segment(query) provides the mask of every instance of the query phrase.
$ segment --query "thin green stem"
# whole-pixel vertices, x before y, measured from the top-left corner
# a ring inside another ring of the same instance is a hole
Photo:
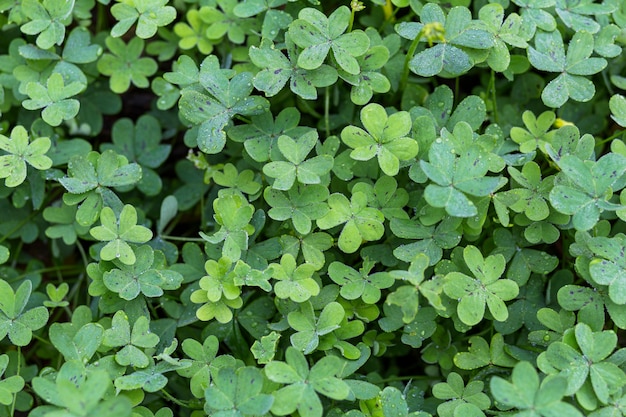
[[[187,237],[174,236],[166,235],[161,235],[160,237],[165,240],[175,241],[190,242],[205,242],[205,240],[201,238]]]
[[[181,400],[178,399],[173,396],[164,389],[161,389],[161,391],[168,400],[177,405],[181,407],[187,408],[191,408],[188,402]]]
[[[423,28],[415,38],[412,42],[407,52],[405,59],[402,76],[400,83],[399,91],[403,91],[406,87],[408,82],[409,70],[409,66],[410,62],[413,57],[423,35]]]
[[[21,346],[17,346],[17,364],[16,375],[20,376],[21,368]],[[16,401],[17,397],[17,393],[14,393],[13,395],[10,413],[10,416],[13,417],[15,413]]]
[[[499,122],[497,106],[496,90],[495,83],[495,72],[491,69],[490,90],[492,95],[492,99],[493,115],[494,121],[497,125]]]
[[[598,141],[596,142],[596,146],[604,145],[605,144],[625,134],[626,132],[626,130],[620,130],[618,131],[609,137]]]
[[[14,233],[18,231],[23,228],[23,226],[32,220],[39,212],[37,211],[33,211],[33,212],[29,214],[29,216],[24,219],[17,224],[16,226],[11,229],[0,238],[0,243],[2,243]]]
[[[325,92],[324,113],[324,123],[326,135],[326,137],[330,137],[330,122],[329,118],[330,108],[330,87],[326,87]]]

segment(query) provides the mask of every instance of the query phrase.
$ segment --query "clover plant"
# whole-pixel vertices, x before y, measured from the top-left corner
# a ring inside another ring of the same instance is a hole
[[[626,416],[626,59],[626,4],[615,0],[0,0],[0,417],[273,417],[347,417]]]

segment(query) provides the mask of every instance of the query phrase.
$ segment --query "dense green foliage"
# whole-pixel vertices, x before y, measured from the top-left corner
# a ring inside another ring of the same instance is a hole
[[[626,219],[626,2],[619,0],[239,0],[0,0],[0,417],[250,417],[254,416],[343,417],[626,416]]]

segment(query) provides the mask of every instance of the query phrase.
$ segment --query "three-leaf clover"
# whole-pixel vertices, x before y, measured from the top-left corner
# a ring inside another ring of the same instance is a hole
[[[32,338],[32,332],[41,328],[47,323],[49,315],[47,309],[42,306],[36,307],[26,310],[25,309],[31,295],[32,289],[32,282],[29,280],[24,280],[14,293],[12,286],[0,278],[0,341],[7,335],[13,344],[17,346],[25,346],[29,344]]]
[[[312,225],[312,221],[317,220],[325,215],[329,210],[325,201],[328,197],[329,193],[327,187],[313,184],[301,187],[294,187],[286,193],[268,186],[264,192],[264,197],[266,201],[272,208],[268,211],[268,215],[274,220],[281,221],[291,219],[293,226],[297,232],[306,235],[311,231]]]
[[[124,300],[134,300],[140,293],[147,297],[158,297],[164,294],[164,290],[178,289],[183,280],[181,273],[165,268],[165,259],[162,252],[153,250],[149,245],[143,245],[131,251],[137,259],[131,264],[125,264],[122,257],[117,261],[119,268],[114,268],[104,273],[103,282],[107,289],[118,294]],[[150,231],[146,229],[140,233],[145,233]],[[136,231],[131,233],[139,235]],[[122,253],[127,250],[123,248]]]
[[[149,359],[143,349],[155,347],[159,341],[159,337],[155,334],[150,332],[148,318],[145,316],[139,316],[131,328],[128,317],[124,311],[118,311],[112,318],[111,328],[106,330],[104,334],[103,344],[106,346],[120,348],[115,355],[115,359],[117,363],[123,366],[131,366],[135,368],[145,368],[150,364]]]
[[[244,367],[236,369],[229,367],[223,367],[218,370],[214,378],[211,386],[206,389],[205,394],[206,403],[204,407],[206,414],[217,417],[235,417],[258,416],[267,415],[275,399],[272,395],[262,393],[264,382],[262,371],[254,367]]]
[[[242,72],[235,74],[230,70],[221,69],[216,56],[212,55],[204,60],[200,68],[199,81],[204,91],[198,91],[194,89],[186,89],[182,91],[179,107],[182,116],[191,123],[199,126],[196,137],[196,142],[202,152],[216,154],[222,151],[226,143],[226,135],[224,129],[234,115],[238,114],[246,116],[258,115],[266,112],[269,108],[269,103],[265,98],[258,96],[249,96],[253,89],[252,80],[253,74],[249,72]]]
[[[23,183],[26,178],[27,172],[27,164],[39,170],[44,170],[49,169],[52,165],[52,160],[44,154],[50,149],[51,143],[50,138],[44,137],[40,137],[33,140],[29,144],[29,137],[28,133],[24,127],[18,125],[13,128],[11,132],[10,138],[0,134],[0,149],[8,153],[0,156],[0,178],[5,178],[5,185],[8,187],[15,187]]]
[[[412,126],[410,115],[405,111],[401,111],[388,116],[384,108],[380,104],[370,103],[361,110],[361,120],[366,130],[353,126],[348,126],[342,130],[341,137],[345,144],[354,149],[350,154],[351,158],[361,161],[367,161],[376,156],[381,169],[387,176],[396,176],[399,170],[400,162],[414,158],[418,152],[418,142],[407,136],[411,130]]]
[[[556,130],[551,130],[556,118],[555,112],[550,111],[546,111],[536,117],[532,111],[526,110],[522,115],[522,119],[526,129],[516,126],[512,127],[510,134],[512,140],[520,145],[520,151],[524,153],[534,152],[538,147],[542,152],[546,153],[545,145],[552,142],[553,137],[555,136]]]
[[[207,321],[214,318],[221,323],[227,323],[231,321],[233,317],[232,309],[239,309],[243,304],[240,286],[235,285],[234,280],[235,275],[232,271],[232,262],[228,257],[223,257],[216,261],[211,259],[205,262],[205,270],[207,274],[201,278],[199,284],[201,288],[193,292],[190,298],[192,302],[204,304],[196,311],[196,315],[200,320]]]
[[[488,30],[494,37],[494,45],[489,51],[489,55],[487,58],[487,63],[494,71],[505,72],[509,67],[511,59],[508,44],[514,47],[526,49],[528,45],[526,41],[520,32],[522,28],[522,19],[517,13],[511,13],[505,16],[504,8],[498,3],[491,3],[480,8],[478,16]]]
[[[35,110],[43,108],[41,115],[45,122],[53,126],[59,126],[63,120],[68,120],[74,118],[78,113],[80,106],[79,101],[70,97],[74,96],[85,89],[85,84],[75,81],[65,85],[63,77],[60,73],[53,73],[48,78],[45,86],[38,82],[31,82],[26,85],[26,93],[31,98],[23,102],[24,109]]]
[[[304,355],[293,347],[288,347],[285,354],[286,362],[274,361],[267,364],[265,368],[265,374],[271,381],[288,385],[274,392],[274,403],[271,408],[272,413],[279,416],[288,415],[297,410],[302,417],[322,417],[323,409],[318,393],[336,400],[342,400],[347,398],[351,391],[349,386],[342,380],[336,377],[342,367],[342,361],[336,356],[326,356],[317,361],[310,370]]]
[[[469,276],[463,273],[454,271],[449,273],[445,276],[444,292],[453,299],[458,299],[457,313],[462,322],[470,326],[478,324],[483,318],[485,310],[486,305],[496,321],[505,321],[508,316],[508,311],[504,302],[515,298],[519,291],[518,285],[512,280],[500,278],[504,272],[506,263],[503,255],[492,255],[484,258],[479,249],[474,246],[470,245],[463,249],[463,256],[467,265],[474,277]]]
[[[328,274],[332,280],[341,286],[340,294],[344,299],[352,300],[360,298],[367,304],[375,304],[381,297],[381,289],[385,289],[391,287],[395,281],[394,277],[388,272],[380,272],[370,273],[376,263],[366,258],[361,268],[357,271],[351,267],[343,263],[335,261],[328,266]]]
[[[374,241],[380,239],[383,235],[385,230],[383,225],[384,217],[380,211],[367,205],[367,197],[365,193],[361,192],[355,192],[349,201],[345,195],[339,193],[335,193],[329,196],[328,201],[330,211],[324,216],[317,220],[317,224],[320,229],[325,230],[330,229],[336,226],[343,225],[338,241],[338,245],[341,250],[346,253],[354,253],[361,245],[365,241]]]
[[[507,407],[515,408],[521,412],[515,415],[533,417],[549,417],[557,415],[577,417],[582,417],[581,413],[571,404],[561,401],[567,390],[567,381],[564,377],[546,378],[541,382],[534,367],[528,362],[519,362],[512,371],[512,383],[498,376],[493,377],[490,382],[491,391],[496,401]]]
[[[273,263],[269,266],[272,268],[272,277],[279,281],[274,284],[274,290],[278,298],[284,299],[288,298],[296,302],[301,303],[320,293],[320,285],[312,278],[317,268],[313,265],[308,263],[304,263],[297,265],[293,255],[286,253],[281,258],[280,263]]]
[[[585,408],[595,407],[595,397],[606,405],[613,393],[620,392],[626,380],[626,373],[608,359],[617,344],[617,335],[612,331],[605,331],[593,332],[586,323],[578,323],[573,330],[573,338],[569,338],[570,344],[565,341],[552,343],[545,352],[540,355],[537,362],[541,369],[550,374],[558,374],[566,378],[566,383],[562,390],[564,395],[575,395]],[[575,337],[575,348],[571,343]]]
[[[626,157],[616,153],[606,154],[596,161],[584,161],[576,155],[563,155],[557,160],[556,152],[550,152],[551,155],[561,170],[559,177],[565,177],[566,181],[562,181],[556,184],[551,191],[549,196],[552,206],[561,213],[572,215],[572,223],[577,230],[587,230],[591,228],[598,222],[600,214],[606,210],[614,211],[622,207],[609,201],[612,194],[612,187],[626,171]]]
[[[106,53],[102,55],[97,64],[98,71],[104,75],[110,76],[110,87],[113,92],[120,94],[126,92],[132,84],[140,88],[147,88],[150,84],[148,78],[156,73],[158,67],[154,59],[146,57],[140,58],[145,43],[140,37],[132,38],[126,45],[121,39],[108,36],[104,42],[111,53]]]
[[[289,337],[293,347],[307,355],[316,350],[319,347],[320,337],[328,334],[339,328],[345,316],[345,309],[337,302],[328,303],[316,317],[311,302],[305,302],[300,305],[300,309],[289,313],[287,317],[289,325],[297,332]]]
[[[494,44],[494,36],[487,31],[472,25],[472,18],[470,10],[464,7],[453,7],[446,16],[442,8],[437,3],[428,3],[422,9],[420,14],[421,20],[421,25],[416,27],[410,38],[428,41],[432,46],[417,54],[411,59],[409,68],[415,73],[424,77],[429,77],[439,74],[452,77],[460,75],[471,69],[474,64],[474,58],[470,55],[471,51],[489,50]],[[438,31],[440,27],[442,34],[434,38],[429,36],[431,32]]]
[[[437,412],[440,417],[450,417],[462,415],[481,416],[485,415],[482,410],[488,409],[491,404],[489,397],[483,392],[484,382],[476,380],[470,382],[465,386],[463,379],[459,374],[452,372],[447,377],[446,382],[438,383],[433,386],[433,394],[437,399],[448,400],[437,407]]]
[[[174,7],[167,5],[168,0],[124,0],[111,7],[111,13],[118,21],[111,30],[111,36],[116,38],[123,35],[137,22],[136,30],[135,31],[138,37],[145,39],[150,38],[156,34],[158,28],[170,24],[176,17],[176,10]]]
[[[263,173],[274,179],[272,187],[278,190],[287,190],[291,189],[296,180],[302,184],[320,184],[322,180],[321,177],[326,174],[332,169],[334,160],[332,156],[328,155],[320,155],[307,159],[307,155],[312,151],[318,141],[318,134],[316,130],[311,130],[295,140],[289,136],[283,135],[278,137],[277,144],[278,148],[283,156],[286,160],[273,161],[268,163],[263,166]]]
[[[150,229],[137,224],[137,212],[134,206],[130,205],[125,205],[118,218],[112,209],[108,207],[104,207],[100,214],[101,225],[94,227],[90,230],[90,234],[96,239],[107,243],[100,251],[100,257],[104,260],[112,260],[117,259],[125,265],[133,265],[136,260],[135,252],[129,243],[144,243],[150,240],[153,235]]]
[[[465,195],[480,197],[488,196],[507,182],[503,177],[485,176],[490,167],[484,151],[479,145],[472,145],[457,158],[453,142],[471,143],[473,136],[470,126],[464,122],[458,122],[451,134],[445,127],[442,131],[442,140],[433,143],[428,153],[429,161],[420,160],[420,167],[432,181],[425,189],[424,196],[429,205],[436,207],[444,207],[451,216],[458,217],[471,217],[478,214],[478,210],[474,202]]]
[[[595,93],[595,87],[592,81],[586,77],[602,71],[607,65],[607,61],[603,58],[591,57],[594,45],[593,37],[590,33],[583,31],[576,32],[570,41],[566,55],[561,34],[557,30],[550,32],[539,31],[534,35],[535,47],[529,46],[528,51],[528,57],[531,64],[536,68],[543,71],[560,73],[544,89],[541,95],[543,101],[546,106],[557,108],[561,107],[569,98],[582,102],[589,101]]]
[[[592,238],[588,243],[589,249],[593,252],[595,256],[589,264],[589,272],[593,280],[599,284],[608,286],[608,295],[613,302],[620,305],[626,304],[626,257],[623,250],[626,246],[626,236],[619,234],[611,238],[601,236]]]
[[[279,93],[288,82],[291,91],[306,100],[317,100],[317,88],[326,87],[335,83],[338,77],[337,72],[333,66],[323,64],[313,69],[306,69],[299,66],[297,62],[297,48],[290,35],[286,34],[285,38],[286,54],[275,48],[273,43],[264,40],[259,47],[251,46],[249,50],[250,59],[256,66],[262,69],[254,76],[254,86],[265,93],[269,97],[274,96]]]
[[[36,41],[37,46],[43,49],[48,49],[55,45],[61,45],[65,37],[65,26],[71,23],[72,13],[75,6],[75,0],[45,0],[41,2],[38,0],[23,0],[21,11],[30,20],[19,28],[23,33],[31,35],[38,35]]]
[[[344,6],[340,6],[329,17],[314,8],[305,8],[300,11],[297,19],[289,25],[289,35],[299,47],[304,48],[298,57],[297,62],[299,67],[309,70],[317,69],[322,65],[331,50],[335,60],[339,66],[348,73],[356,75],[360,72],[359,64],[355,58],[362,55],[367,51],[370,42],[368,37],[362,30],[354,30],[346,34],[350,19],[350,10]]]
[[[108,150],[100,154],[96,152],[90,152],[86,155],[76,155],[71,158],[68,164],[68,176],[60,178],[59,181],[68,192],[64,196],[64,203],[70,206],[75,206],[82,202],[76,212],[76,219],[80,226],[91,226],[98,218],[106,199],[108,205],[116,205],[121,209],[122,204],[118,197],[108,187],[116,187],[125,186],[137,183],[142,177],[141,167],[135,163],[128,163],[127,159],[112,150]]]

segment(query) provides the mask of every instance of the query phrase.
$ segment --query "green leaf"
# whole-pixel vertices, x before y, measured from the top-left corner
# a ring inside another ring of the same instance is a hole
[[[0,279],[0,340],[8,335],[12,343],[17,346],[25,346],[29,344],[32,339],[32,332],[41,328],[47,323],[49,317],[48,310],[44,307],[37,307],[25,309],[32,292],[32,284],[30,280],[24,280],[14,293],[11,286],[5,281]]]
[[[23,183],[26,178],[27,172],[27,164],[39,170],[44,170],[49,169],[52,165],[52,160],[45,155],[50,148],[51,144],[50,139],[46,137],[42,137],[35,139],[29,143],[29,136],[26,130],[21,126],[15,126],[11,132],[10,138],[0,134],[0,149],[4,151],[9,155],[0,155],[0,178],[5,178],[5,185],[8,187],[15,187]]]
[[[199,126],[196,141],[201,150],[206,153],[213,154],[219,153],[226,144],[226,135],[224,129],[235,114],[246,116],[258,115],[268,111],[269,104],[267,100],[258,96],[249,96],[253,89],[252,82],[252,73],[244,72],[234,75],[229,71],[220,69],[217,57],[213,56],[206,57],[201,66],[199,79],[204,91],[190,90],[183,90],[179,104],[179,108],[182,116],[193,124]]]
[[[86,85],[80,82],[75,81],[66,85],[62,75],[58,73],[53,73],[47,80],[45,86],[38,82],[31,82],[26,85],[26,93],[31,98],[22,102],[25,109],[32,110],[43,109],[41,116],[47,123],[53,126],[59,126],[65,120],[69,120],[75,117],[78,113],[80,106],[79,100],[71,98],[85,89]]]
[[[339,7],[328,17],[316,9],[305,8],[300,11],[297,19],[289,25],[289,35],[295,44],[303,49],[297,60],[298,66],[307,70],[314,70],[322,65],[331,50],[338,65],[349,74],[358,74],[360,69],[355,57],[365,54],[369,46],[369,39],[365,33],[360,30],[345,33],[349,23],[350,13],[348,7]]]
[[[115,4],[111,8],[111,12],[118,22],[111,30],[112,37],[119,37],[123,35],[137,22],[136,33],[140,38],[147,39],[155,35],[159,27],[165,26],[172,22],[176,17],[176,8],[167,5],[167,0],[135,0]]]
[[[133,38],[126,45],[121,39],[108,36],[105,41],[107,47],[111,53],[105,53],[98,61],[97,67],[101,74],[111,76],[109,84],[112,91],[119,94],[126,92],[130,87],[131,83],[139,88],[146,88],[150,85],[148,78],[156,73],[157,69],[157,63],[151,58],[144,57],[140,59],[144,46],[144,41],[140,38]]]
[[[614,94],[609,101],[609,105],[612,113],[611,117],[622,127],[626,127],[626,98],[623,96],[618,94]]]
[[[413,139],[406,136],[411,130],[411,120],[408,112],[399,112],[388,116],[384,108],[378,104],[372,103],[364,107],[361,111],[361,120],[367,131],[354,126],[348,126],[342,130],[341,137],[345,144],[354,149],[350,154],[351,158],[360,161],[367,161],[376,156],[381,169],[386,175],[393,176],[399,172],[400,161],[413,159],[418,154],[418,143]]]

